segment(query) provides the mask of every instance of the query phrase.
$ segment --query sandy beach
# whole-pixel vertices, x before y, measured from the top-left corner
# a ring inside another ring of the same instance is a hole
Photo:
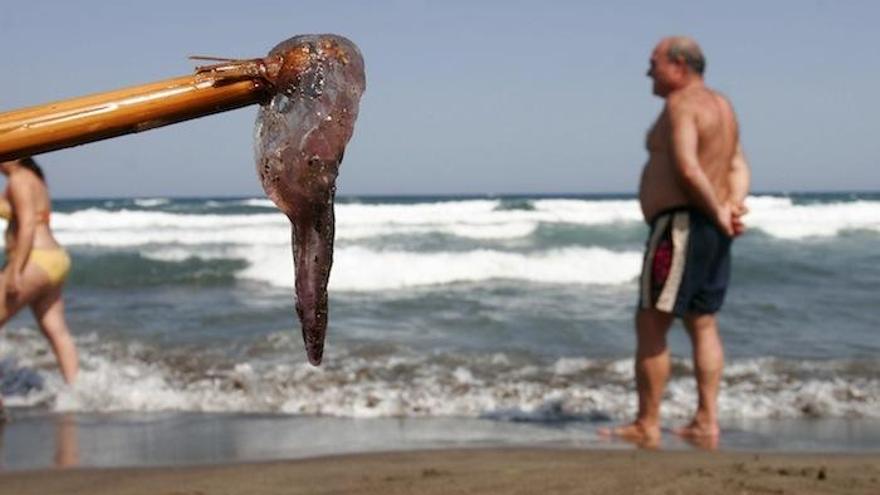
[[[595,451],[560,449],[476,449],[472,450],[440,450],[336,456],[292,461],[193,467],[47,470],[24,471],[0,474],[0,494],[131,494],[319,494],[342,493],[375,494],[418,493],[422,494],[575,493],[616,494],[784,494],[880,494],[880,455],[812,455],[648,451]]]

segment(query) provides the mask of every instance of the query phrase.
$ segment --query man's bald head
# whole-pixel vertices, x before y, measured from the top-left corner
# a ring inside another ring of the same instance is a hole
[[[695,40],[691,38],[683,36],[674,36],[663,39],[660,44],[666,44],[665,49],[667,57],[671,60],[682,60],[687,67],[695,73],[702,76],[706,65],[706,61],[701,49]]]

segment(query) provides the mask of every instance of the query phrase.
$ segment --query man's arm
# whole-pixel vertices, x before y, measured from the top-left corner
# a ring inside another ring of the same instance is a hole
[[[740,144],[738,143],[735,156],[732,161],[729,177],[730,190],[731,194],[731,203],[738,205],[743,204],[748,194],[751,174],[749,165],[746,159]]]
[[[738,143],[735,155],[732,161],[729,175],[730,195],[730,200],[733,212],[733,219],[734,235],[740,235],[745,230],[745,226],[741,220],[741,217],[746,214],[748,210],[745,205],[745,200],[748,194],[751,174],[749,165],[744,154],[740,143]]]
[[[696,113],[687,106],[677,102],[668,102],[668,111],[671,127],[671,150],[674,168],[678,179],[684,191],[692,202],[710,218],[728,235],[732,236],[734,232],[729,204],[722,204],[718,199],[711,183],[699,163],[698,154],[698,131],[696,119]]]

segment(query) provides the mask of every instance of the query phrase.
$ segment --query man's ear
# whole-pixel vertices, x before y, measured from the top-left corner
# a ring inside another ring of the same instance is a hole
[[[680,68],[686,70],[686,63],[685,59],[682,55],[678,55],[676,56],[671,58],[671,61],[675,64]]]

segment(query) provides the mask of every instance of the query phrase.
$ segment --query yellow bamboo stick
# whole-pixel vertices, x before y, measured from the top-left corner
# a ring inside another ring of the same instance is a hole
[[[163,126],[190,119],[238,108],[260,102],[271,93],[271,84],[266,77],[266,59],[254,59],[200,68],[192,75],[25,108],[0,114],[0,161],[24,157]]]

